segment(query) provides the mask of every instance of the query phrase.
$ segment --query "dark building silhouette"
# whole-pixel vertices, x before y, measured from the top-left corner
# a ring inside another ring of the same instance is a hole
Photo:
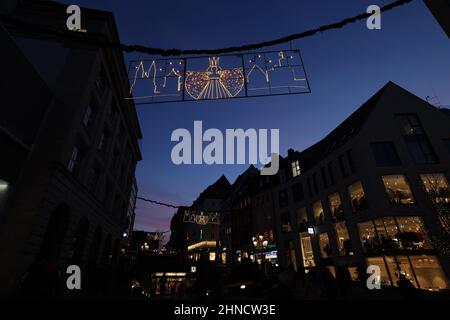
[[[445,32],[450,39],[450,1],[448,0],[424,0],[425,3],[433,15]]]
[[[5,23],[0,29],[2,79],[0,86],[1,104],[0,113],[0,239],[2,246],[0,253],[0,296],[19,294],[21,290],[41,290],[36,286],[26,286],[27,280],[40,273],[52,272],[51,276],[65,274],[65,265],[76,264],[82,267],[83,281],[99,282],[92,275],[98,267],[109,268],[117,258],[123,232],[129,233],[134,219],[134,204],[137,191],[134,175],[136,164],[142,158],[138,143],[141,133],[133,102],[124,99],[129,88],[123,57],[121,51],[92,47],[64,41],[60,38],[35,34],[32,30]],[[1,5],[2,12],[28,22],[62,30],[66,28],[66,6],[52,1],[12,1]],[[114,19],[111,13],[82,8],[82,28],[103,34],[110,41],[119,41]],[[54,284],[41,278],[35,283],[51,287],[45,294],[54,295]]]

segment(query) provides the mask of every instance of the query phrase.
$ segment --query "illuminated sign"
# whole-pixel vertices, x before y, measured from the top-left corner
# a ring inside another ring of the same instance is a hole
[[[226,99],[248,97],[310,93],[310,89],[303,63],[299,50],[284,50],[277,51],[197,57],[193,57],[166,59],[156,59],[134,60],[130,62],[128,73],[130,87],[128,99],[134,100],[136,104],[145,104],[169,102]]]

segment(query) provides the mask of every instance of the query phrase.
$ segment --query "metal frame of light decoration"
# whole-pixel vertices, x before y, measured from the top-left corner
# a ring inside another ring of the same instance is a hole
[[[177,58],[147,59],[133,60],[129,62],[128,73],[130,84],[129,96],[124,99],[134,100],[136,105],[143,104],[153,104],[177,102],[218,100],[256,97],[289,95],[311,93],[308,77],[300,51],[297,49],[287,49],[285,50],[231,54],[225,54],[210,56],[198,56]],[[235,56],[240,63],[235,68],[223,70],[228,71],[236,69],[241,69],[242,79],[242,88],[234,96],[210,98],[195,98],[187,91],[186,84],[186,80],[189,76],[189,73],[204,73],[211,72],[211,68],[218,68],[222,71],[219,63],[220,58]],[[133,91],[134,87],[138,81],[153,81],[153,93],[157,89],[156,79],[164,83],[164,89],[168,77],[178,77],[179,94],[169,94],[157,96],[157,94],[137,96],[133,97]],[[257,65],[257,71],[270,76],[267,82],[267,87],[258,89],[268,90],[270,93],[256,94],[249,94],[249,91],[256,90],[248,86],[249,79],[248,75],[253,72],[256,64],[252,67],[246,66],[245,60],[252,57],[257,58],[262,58],[265,62],[264,67]],[[289,85],[278,87],[271,84],[270,73],[277,69],[290,68],[293,73],[293,77],[292,81],[301,81],[305,84],[301,86]],[[205,71],[187,70],[190,60],[196,60],[198,59],[204,59],[209,62],[209,67]],[[278,61],[279,66],[274,65],[268,65],[268,61],[265,57],[270,54],[276,54],[281,57]],[[156,76],[157,71],[162,72],[162,68],[157,68],[158,62],[163,62],[165,68],[170,68],[169,72],[165,69],[163,74]],[[296,79],[294,70],[297,68],[302,70],[304,77],[300,79]],[[155,99],[162,98],[171,96],[178,97],[170,100],[155,101]],[[289,59],[293,59],[294,55],[298,59],[299,63],[295,64],[289,64]],[[278,93],[271,91],[282,88],[286,88],[286,92]],[[285,59],[288,65],[281,65],[280,60]],[[182,66],[181,72],[174,67],[177,65]],[[295,87],[305,89],[295,91]]]

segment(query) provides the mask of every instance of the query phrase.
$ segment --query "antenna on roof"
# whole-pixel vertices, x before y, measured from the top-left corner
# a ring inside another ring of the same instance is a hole
[[[431,96],[429,95],[425,98],[428,103],[436,107],[437,108],[441,109],[442,107],[441,103],[434,89],[435,88],[431,88],[433,92],[433,95]]]

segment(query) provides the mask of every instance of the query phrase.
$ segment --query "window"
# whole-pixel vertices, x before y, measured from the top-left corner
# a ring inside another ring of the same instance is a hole
[[[448,183],[445,175],[441,173],[435,173],[431,174],[421,174],[420,177],[422,181],[424,187],[428,195],[433,202],[434,203],[441,203],[450,204],[450,191]]]
[[[437,158],[427,137],[416,115],[414,114],[406,114],[402,115],[396,115],[397,120],[400,124],[404,139],[408,149],[413,159],[416,164],[428,164],[437,163]]]
[[[328,183],[325,171],[325,168],[323,167],[322,166],[321,171],[322,180],[324,187],[324,188],[328,188]]]
[[[281,224],[283,233],[284,232],[291,232],[292,230],[290,215],[290,213],[288,212],[282,212],[280,217],[281,219]]]
[[[308,226],[308,222],[307,211],[305,207],[301,207],[303,208],[299,208],[296,210],[297,226],[300,231],[307,231]]]
[[[339,223],[335,223],[335,229],[337,238],[337,242],[340,255],[343,256],[353,255],[353,252],[349,235],[345,222],[337,222]]]
[[[412,265],[419,285],[421,289],[425,290],[436,291],[441,291],[445,290],[449,288],[449,284],[440,264],[439,263],[437,257],[433,256],[425,255],[421,255],[419,256],[410,256],[410,260]]]
[[[292,165],[292,173],[293,177],[296,177],[300,175],[301,174],[300,165],[298,160],[297,160],[293,162],[292,161],[291,167]]]
[[[339,165],[341,172],[342,177],[345,178],[347,177],[347,172],[345,168],[344,159],[344,155],[340,155],[338,158]]]
[[[71,156],[68,163],[67,168],[71,173],[75,173],[76,175],[80,169],[81,163],[83,158],[84,152],[82,148],[79,144],[77,144],[73,147],[72,151]]]
[[[281,190],[279,193],[279,204],[280,208],[282,208],[288,206],[288,197],[287,190]]]
[[[100,137],[98,145],[98,150],[101,151],[106,151],[109,141],[109,134],[107,130],[105,129]]]
[[[393,142],[374,142],[376,143],[371,143],[371,147],[377,166],[397,166],[402,164],[396,150]]]
[[[433,248],[431,243],[425,230],[425,228],[421,218],[416,216],[411,216],[407,217],[397,217],[395,218],[401,232],[395,236],[400,240],[404,249],[413,251],[418,250],[432,250]]]
[[[313,204],[313,209],[314,219],[316,224],[321,224],[325,223],[325,221],[323,209],[320,199]]]
[[[408,149],[413,159],[416,164],[432,164],[437,163],[437,158],[426,136],[422,135],[417,136],[411,135],[413,136],[406,136],[405,139]]]
[[[332,164],[332,162],[330,162],[330,164],[329,162],[327,166],[328,168],[328,172],[330,177],[330,181],[333,186],[336,182],[334,176]]]
[[[338,221],[342,221],[344,218],[344,210],[343,210],[341,198],[338,192],[337,192],[328,196],[328,198],[330,209],[332,216],[334,222]]]
[[[346,153],[350,169],[350,170],[352,174],[356,173],[356,170],[353,159],[353,151],[354,150],[350,149],[346,151]]]
[[[294,184],[292,187],[293,198],[294,202],[299,202],[303,200],[304,200],[305,197],[303,189],[301,182]]]
[[[330,247],[328,234],[325,232],[326,233],[321,233],[319,236],[319,242],[320,254],[322,258],[327,258],[332,256],[331,248]]]
[[[373,222],[370,219],[369,221],[358,223],[358,230],[360,238],[361,243],[364,253],[373,253],[378,251],[379,249],[379,242],[375,229]]]
[[[353,212],[356,212],[364,210],[368,208],[368,205],[364,190],[361,181],[357,181],[348,187],[348,191],[351,201]]]
[[[83,119],[83,123],[84,127],[88,128],[92,125],[93,121],[93,112],[92,103],[94,102],[91,102],[86,108],[85,113]]]
[[[310,235],[306,232],[301,232],[300,235],[300,242],[302,255],[303,263],[304,267],[313,267],[315,266],[314,257]]]
[[[403,135],[417,135],[422,134],[424,133],[422,128],[416,115],[414,114],[402,114],[400,115],[396,115],[396,117],[400,124]]]
[[[410,188],[409,184],[404,175],[389,175],[385,176],[382,176],[382,178],[390,203],[395,205],[402,204],[414,204],[415,202],[413,195]]]
[[[411,251],[432,250],[433,247],[427,235],[421,218],[416,216],[406,216],[404,217],[386,217],[364,222],[358,224],[358,229],[363,250],[367,254],[379,253],[385,251],[397,251],[395,250]]]
[[[367,265],[374,265],[379,267],[380,269],[380,277],[381,285],[388,286],[392,286],[391,281],[388,272],[386,268],[386,265],[383,257],[369,257],[371,258],[367,258]]]

